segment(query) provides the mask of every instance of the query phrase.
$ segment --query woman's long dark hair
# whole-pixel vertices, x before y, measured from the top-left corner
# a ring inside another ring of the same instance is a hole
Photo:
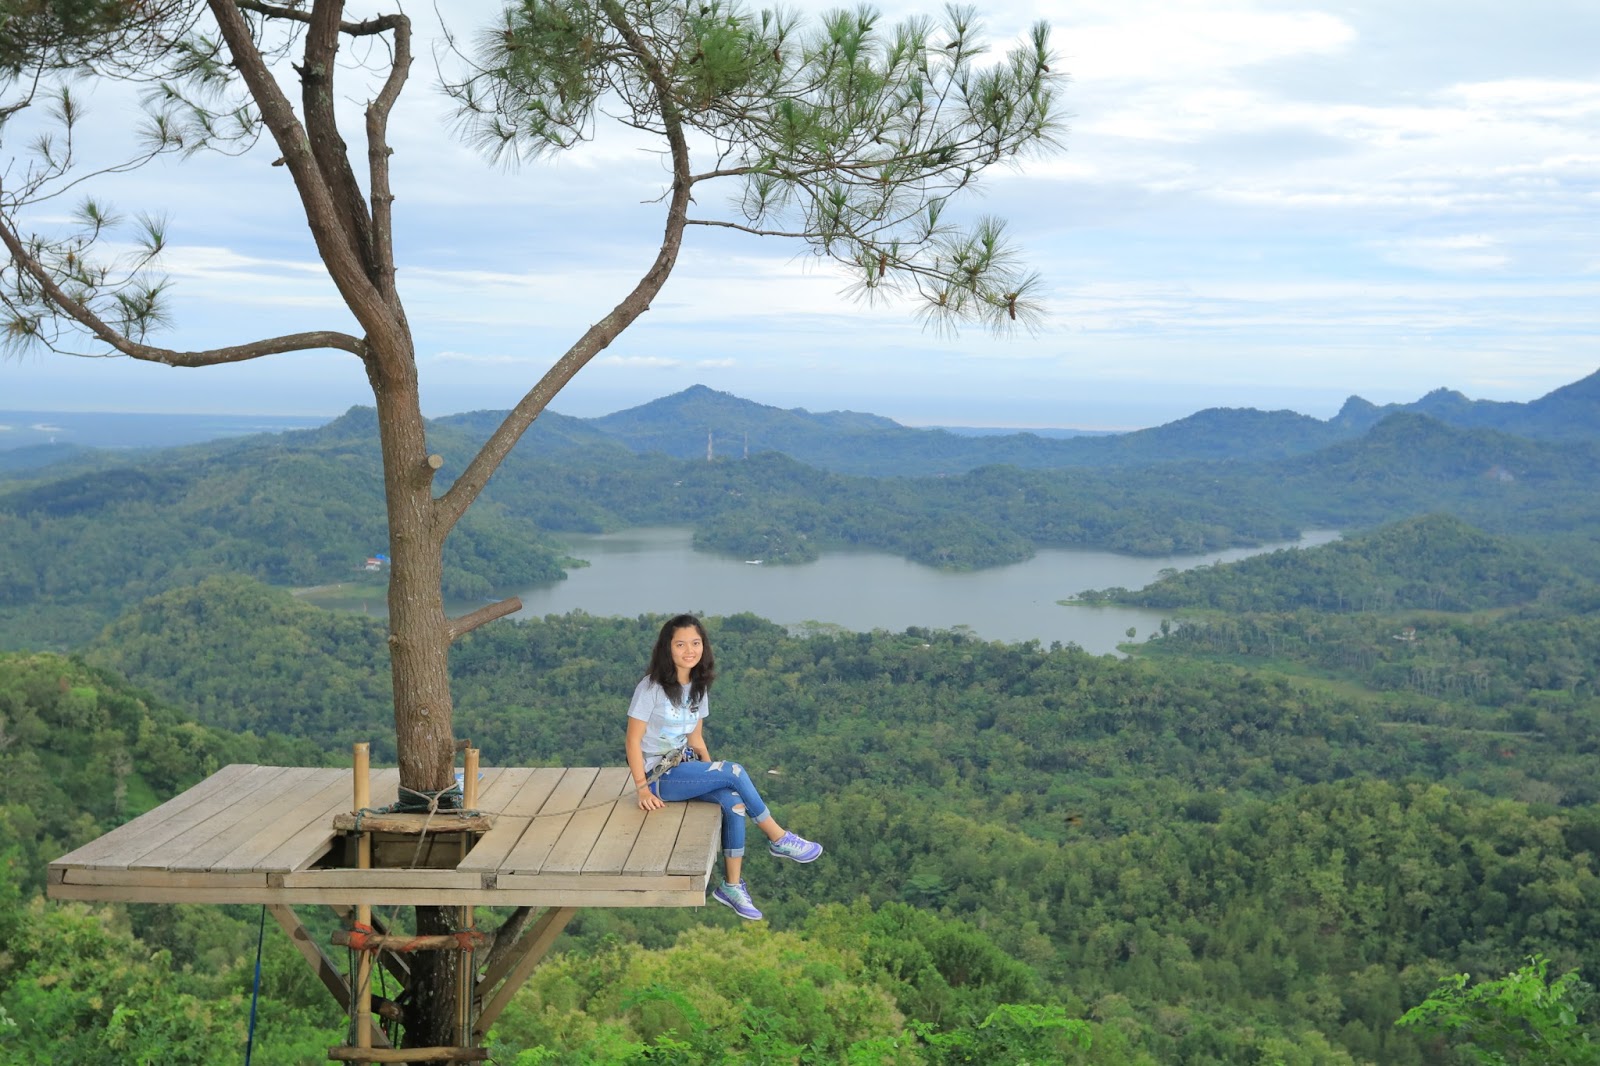
[[[702,656],[690,672],[690,685],[689,702],[696,703],[707,693],[715,677],[715,665],[711,644],[704,626],[696,616],[681,614],[667,621],[662,628],[651,653],[648,676],[662,687],[672,701],[677,703],[682,697],[682,688],[677,679],[677,668],[671,656],[672,639],[677,629],[694,628],[702,640]]]

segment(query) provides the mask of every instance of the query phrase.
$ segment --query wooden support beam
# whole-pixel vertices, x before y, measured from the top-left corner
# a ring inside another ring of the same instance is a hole
[[[494,990],[479,1012],[473,1028],[473,1040],[481,1041],[512,997],[546,955],[562,931],[578,910],[573,907],[552,907],[544,913],[527,934],[520,939],[516,947],[502,962],[509,965],[509,971],[496,988],[490,980],[493,974],[486,974],[482,988]]]
[[[517,963],[534,939],[557,918],[556,912],[559,908],[551,907],[541,911],[531,931],[523,936],[522,929],[528,925],[526,918],[514,932],[511,938],[501,949],[498,944],[491,952],[491,958],[478,983],[480,990],[477,995],[480,1000],[498,985]],[[535,908],[524,908],[530,915]]]
[[[524,906],[516,909],[500,926],[494,934],[494,940],[482,967],[483,976],[479,978],[480,983],[491,973],[505,973],[500,965],[502,961],[526,928],[529,922],[537,912],[536,908]]]
[[[340,1009],[348,1012],[350,1005],[350,989],[343,975],[301,922],[290,906],[270,903],[268,910],[339,1005]],[[390,1001],[374,996],[374,1010],[385,1017],[398,1021],[401,1015],[400,1008]],[[375,1039],[380,1047],[388,1047],[389,1043],[381,1031],[374,1031]]]
[[[470,741],[469,746],[465,749],[463,759],[463,809],[475,809],[477,805],[479,786],[480,761],[481,753],[479,749],[470,746]]]
[[[472,930],[464,930],[454,934],[447,934],[416,936],[388,935],[340,929],[331,935],[332,943],[362,951],[388,950],[393,951],[442,950],[474,951],[489,947],[491,941],[490,935]]]
[[[343,975],[306,929],[289,905],[272,904],[266,907],[319,979],[338,1002],[341,1008],[348,1011],[350,1000],[350,989]]]
[[[335,1061],[389,1063],[454,1062],[480,1062],[489,1060],[489,1048],[438,1047],[387,1049],[352,1047],[334,1047],[329,1049],[328,1058]]]

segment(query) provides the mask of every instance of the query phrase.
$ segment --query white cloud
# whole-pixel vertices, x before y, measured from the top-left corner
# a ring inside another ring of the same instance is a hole
[[[643,369],[678,369],[684,365],[682,360],[658,356],[634,356],[606,355],[593,360],[596,365]]]
[[[440,351],[431,358],[434,362],[450,364],[461,364],[481,366],[526,366],[536,361],[524,355],[516,355],[500,353],[473,353],[454,351]]]
[[[1391,261],[1435,271],[1482,271],[1506,266],[1511,259],[1501,248],[1501,242],[1495,237],[1485,234],[1465,234],[1450,237],[1424,238],[1373,242],[1375,246]]]
[[[1356,29],[1334,15],[1313,11],[1277,11],[1206,4],[1147,0],[1141,3],[1091,5],[1087,11],[1057,22],[1055,40],[1076,83],[1152,84],[1183,82],[1296,56],[1337,52],[1350,46],[1357,38]]]
[[[177,276],[210,277],[224,276],[233,279],[284,274],[294,277],[310,277],[326,279],[327,271],[321,261],[316,259],[290,260],[248,255],[227,247],[188,244],[169,248],[162,256],[160,262],[167,273]]]
[[[1459,98],[1466,106],[1490,113],[1513,112],[1531,116],[1561,120],[1582,119],[1600,115],[1600,83],[1591,80],[1522,78],[1496,80],[1454,85],[1443,91],[1442,96]]]

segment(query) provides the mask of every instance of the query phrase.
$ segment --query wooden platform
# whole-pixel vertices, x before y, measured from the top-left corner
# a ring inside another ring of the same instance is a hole
[[[342,869],[343,837],[333,829],[334,817],[353,808],[350,770],[230,764],[182,794],[50,864],[47,892],[51,898],[143,902],[547,907],[551,908],[703,906],[710,870],[720,851],[720,806],[706,802],[674,803],[648,814],[638,810],[627,768],[484,768],[476,810],[493,814],[493,825],[452,869]],[[372,805],[388,805],[397,796],[398,770],[372,772]],[[453,816],[437,814],[432,827],[447,830]]]

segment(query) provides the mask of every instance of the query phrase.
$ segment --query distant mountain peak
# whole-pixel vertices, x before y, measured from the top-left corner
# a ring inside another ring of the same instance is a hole
[[[846,432],[867,429],[902,428],[891,420],[881,416],[844,411],[815,413],[803,408],[783,409],[696,384],[674,394],[593,420],[595,424],[609,431],[647,430],[680,433],[685,424],[718,433],[771,430],[776,427],[813,432]]]
[[[1434,415],[1466,414],[1475,409],[1490,410],[1499,406],[1494,401],[1474,401],[1458,390],[1441,387],[1430,391],[1417,401],[1407,406],[1413,410]]]
[[[308,439],[331,440],[376,440],[378,436],[378,418],[376,408],[372,406],[354,405],[343,414],[322,426],[301,432],[310,435]]]
[[[775,411],[779,409],[717,390],[701,384],[696,384],[678,392],[602,417],[599,421],[655,414],[665,411],[677,411],[689,408],[701,410],[709,409],[717,411]]]
[[[1380,410],[1377,405],[1357,395],[1351,395],[1344,402],[1334,419],[1334,423],[1355,422],[1368,422],[1376,419]]]
[[[685,389],[658,399],[652,403],[714,402],[742,406],[767,407],[754,401],[748,400],[730,393],[714,389],[702,384],[694,384]]]

